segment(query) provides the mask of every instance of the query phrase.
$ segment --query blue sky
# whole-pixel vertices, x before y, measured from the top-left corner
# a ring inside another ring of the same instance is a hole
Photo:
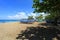
[[[20,17],[21,18],[22,17],[23,18],[22,16],[26,17],[26,15],[31,15],[31,13],[33,14],[32,12],[33,12],[32,4],[33,4],[33,0],[0,0],[0,19],[15,19],[15,16],[17,20]],[[17,16],[17,17],[16,16]],[[18,17],[19,16],[19,17]],[[21,16],[21,17],[20,17]]]
[[[32,9],[33,1],[34,0],[0,0],[0,19],[17,19],[28,18],[28,16],[35,16],[37,15],[33,13],[33,7]],[[43,14],[44,14],[44,13],[43,12]]]

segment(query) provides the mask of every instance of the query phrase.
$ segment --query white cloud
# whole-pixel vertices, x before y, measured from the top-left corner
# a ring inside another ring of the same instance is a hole
[[[33,16],[34,19],[35,17],[41,15],[39,14],[46,15],[43,13],[38,14],[40,13],[31,13],[33,12],[29,13],[23,12],[18,12],[17,14],[13,15],[9,15],[8,18],[11,19],[21,19],[28,18],[28,16]]]
[[[36,13],[29,13],[28,16],[36,16]]]
[[[27,18],[27,16],[25,12],[18,12],[17,14],[10,16],[7,17],[10,19],[20,19]]]
[[[18,12],[17,14],[13,15],[10,16],[9,14],[8,18],[11,19],[21,19],[28,18],[28,16],[32,16],[35,17],[37,15],[34,13],[27,13],[26,15],[26,12]]]
[[[33,16],[34,20],[37,15],[35,14],[37,13],[29,13],[28,16]]]

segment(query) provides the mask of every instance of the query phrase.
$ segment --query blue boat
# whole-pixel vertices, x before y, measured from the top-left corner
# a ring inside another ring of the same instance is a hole
[[[29,20],[27,19],[23,19],[19,21],[22,23],[32,23],[36,21],[33,19]]]

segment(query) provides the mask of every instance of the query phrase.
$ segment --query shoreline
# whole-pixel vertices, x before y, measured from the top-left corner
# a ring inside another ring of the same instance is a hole
[[[0,22],[0,24],[11,23],[20,23],[16,21],[17,22]]]

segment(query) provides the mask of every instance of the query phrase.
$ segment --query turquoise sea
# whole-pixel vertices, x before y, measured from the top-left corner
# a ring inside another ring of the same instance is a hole
[[[0,20],[0,23],[11,22],[20,22],[20,20]]]

